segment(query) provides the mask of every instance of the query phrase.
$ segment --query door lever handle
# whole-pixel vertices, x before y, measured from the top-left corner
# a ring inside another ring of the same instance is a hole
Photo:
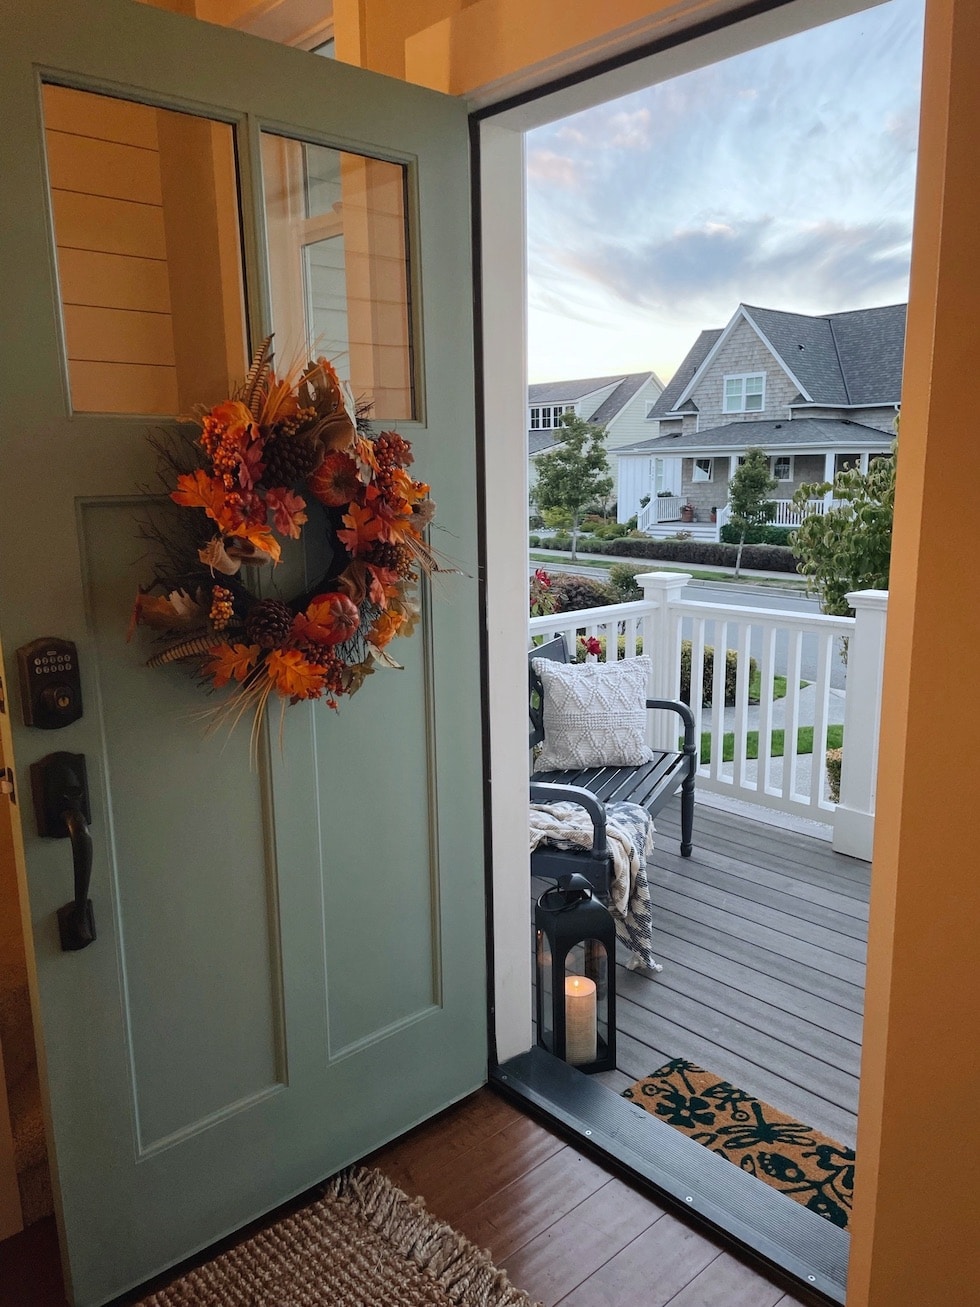
[[[53,838],[69,838],[72,849],[74,898],[57,912],[62,951],[75,951],[85,948],[95,940],[96,932],[92,902],[88,897],[92,873],[93,845],[89,828],[90,814],[84,755],[57,751],[31,765],[30,770],[38,831],[40,835]]]
[[[93,842],[84,812],[78,807],[66,808],[62,815],[72,847],[74,886],[74,900],[61,908],[58,913],[59,930],[63,951],[75,951],[86,947],[96,939],[93,905],[88,895],[91,879],[93,855]]]

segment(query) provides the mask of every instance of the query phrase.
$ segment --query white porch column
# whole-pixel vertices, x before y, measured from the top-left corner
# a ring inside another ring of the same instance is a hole
[[[859,470],[862,475],[866,475],[869,467],[870,454],[867,452],[859,454]]]
[[[834,497],[834,488],[833,490],[836,466],[836,456],[834,452],[827,452],[825,456],[824,482],[828,482],[831,488],[824,494],[824,502],[828,509],[831,505]]]
[[[838,852],[871,861],[873,844],[884,650],[888,600],[888,592],[879,589],[847,593],[847,602],[855,611],[855,628],[848,645],[844,731],[840,794],[833,821],[833,848]]]
[[[650,655],[652,664],[648,692],[649,698],[678,699],[680,683],[680,641],[674,638],[671,606],[679,600],[690,578],[687,573],[654,572],[637,575],[636,580],[643,590],[643,597],[654,609],[650,620],[645,627],[643,652]],[[652,714],[648,727],[648,742],[653,749],[676,750],[678,729],[676,720],[671,713]]]

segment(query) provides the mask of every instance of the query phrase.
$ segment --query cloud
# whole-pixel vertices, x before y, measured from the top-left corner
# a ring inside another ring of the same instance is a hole
[[[581,163],[570,158],[545,149],[538,149],[528,153],[526,168],[529,182],[534,183],[557,184],[569,190],[577,190],[581,185],[583,169]]]
[[[662,83],[529,134],[528,178],[529,300],[533,312],[550,321],[556,343],[567,329],[584,329],[590,315],[598,328],[619,316],[633,324],[674,323],[677,330],[724,325],[739,300],[812,313],[897,301],[906,296],[915,171],[923,0],[891,0],[886,4]]]

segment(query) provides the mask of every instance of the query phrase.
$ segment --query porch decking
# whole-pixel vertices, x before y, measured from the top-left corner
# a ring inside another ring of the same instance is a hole
[[[685,1057],[851,1147],[855,1139],[870,871],[869,864],[835,853],[825,841],[698,804],[692,858],[679,858],[679,804],[675,801],[658,816],[657,846],[649,871],[655,919],[654,952],[664,969],[654,980],[618,967],[618,1070],[596,1077],[617,1091],[675,1057]]]

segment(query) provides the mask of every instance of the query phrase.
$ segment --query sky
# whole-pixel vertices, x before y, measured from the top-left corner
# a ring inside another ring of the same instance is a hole
[[[529,379],[533,382],[652,370],[666,383],[702,329],[725,326],[739,303],[816,314],[901,302],[907,298],[921,70],[923,0],[890,0],[884,5],[710,66],[528,133],[527,144],[529,308]]]

